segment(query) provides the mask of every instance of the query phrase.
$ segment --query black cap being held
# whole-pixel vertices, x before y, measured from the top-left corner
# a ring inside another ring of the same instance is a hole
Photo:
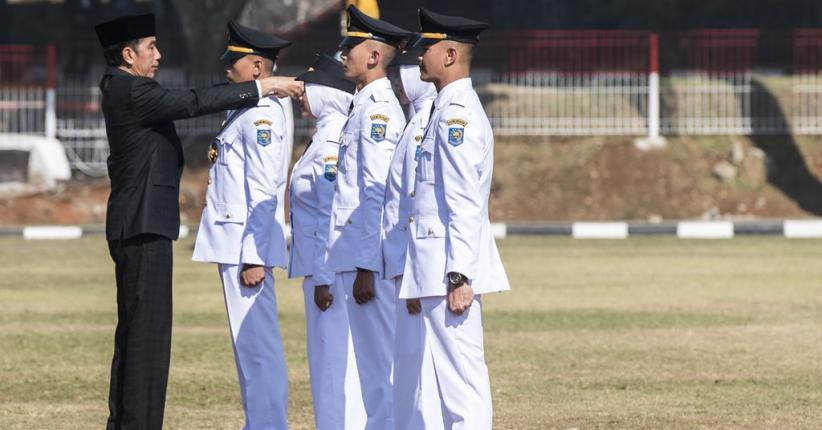
[[[421,38],[416,42],[416,46],[424,46],[433,44],[443,40],[451,40],[464,43],[476,44],[479,40],[479,34],[490,26],[486,23],[466,18],[439,14],[421,7],[419,11],[420,31]]]
[[[420,34],[414,33],[412,35],[406,44],[406,48],[399,54],[395,56],[389,66],[396,66],[419,65],[419,58],[422,54],[424,47],[416,43],[420,38]]]
[[[125,16],[119,17],[113,20],[102,23],[94,27],[101,45],[105,48],[147,37],[155,36],[155,18],[154,14],[142,14],[144,15]]]
[[[291,42],[279,38],[261,31],[240,25],[233,21],[228,22],[228,41],[225,53],[222,55],[221,60],[227,63],[231,63],[248,54],[256,55],[276,61],[276,59],[280,50],[291,45]]]
[[[341,63],[327,54],[317,54],[316,60],[307,71],[297,76],[296,80],[305,82],[306,83],[323,85],[343,91],[351,94],[355,94],[355,83],[345,78],[343,67]]]
[[[344,38],[338,47],[343,48],[353,46],[369,39],[379,41],[398,48],[406,38],[410,37],[413,33],[384,21],[370,17],[352,5],[349,5],[347,9],[348,22],[347,31]]]

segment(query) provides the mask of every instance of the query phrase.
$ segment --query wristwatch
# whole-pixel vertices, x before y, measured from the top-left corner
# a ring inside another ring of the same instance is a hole
[[[467,281],[467,277],[459,272],[450,272],[447,274],[450,287],[458,287],[463,284]]]

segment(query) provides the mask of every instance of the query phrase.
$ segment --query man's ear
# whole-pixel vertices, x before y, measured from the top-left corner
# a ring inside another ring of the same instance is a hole
[[[131,46],[124,46],[121,52],[121,57],[122,55],[123,60],[128,66],[132,66],[134,64],[136,56],[136,52],[134,50]]]
[[[379,50],[377,49],[371,49],[371,50],[368,61],[368,66],[371,67],[375,67],[379,65],[380,64],[381,54]]]
[[[458,51],[455,46],[450,46],[446,49],[446,53],[445,66],[447,67],[452,65],[456,63],[459,55]]]
[[[253,78],[256,79],[262,74],[263,66],[263,62],[260,58],[256,58],[253,63],[254,67],[253,74]]]

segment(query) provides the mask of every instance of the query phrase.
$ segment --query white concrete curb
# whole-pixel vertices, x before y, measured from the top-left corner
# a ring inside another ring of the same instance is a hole
[[[543,235],[571,237],[579,239],[623,239],[640,236],[675,236],[684,239],[725,239],[742,236],[769,236],[791,238],[822,238],[822,218],[818,219],[786,220],[712,221],[674,221],[655,224],[630,222],[583,222],[561,223],[491,223],[491,233],[495,239],[504,239],[511,236],[532,235]],[[75,239],[88,235],[105,235],[105,226],[94,226],[0,226],[0,237],[22,237],[27,240],[60,240]],[[191,226],[182,224],[178,235],[182,239],[196,233],[197,226]],[[290,239],[290,229],[285,230],[286,239]]]
[[[688,239],[722,239],[734,237],[734,226],[733,222],[727,221],[690,221],[677,223],[677,237]]]
[[[788,238],[822,238],[822,220],[784,220],[783,227],[784,236]]]
[[[28,226],[23,229],[22,234],[23,238],[27,240],[60,240],[77,239],[83,236],[83,229],[78,226]]]
[[[628,224],[625,222],[578,222],[572,224],[572,237],[580,239],[624,239],[628,237],[629,233]]]

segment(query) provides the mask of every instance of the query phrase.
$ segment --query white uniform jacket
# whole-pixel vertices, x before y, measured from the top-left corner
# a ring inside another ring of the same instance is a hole
[[[354,271],[359,268],[381,273],[382,267],[381,234],[381,223],[385,194],[385,185],[392,155],[406,122],[404,114],[387,78],[381,78],[368,84],[355,95],[352,109],[342,133],[340,144],[337,187],[333,202],[327,247],[329,268],[336,272]]]
[[[491,230],[488,214],[488,206],[493,168],[493,131],[469,77],[453,82],[441,89],[434,103],[435,107],[421,144],[411,205],[409,246],[400,297],[409,298],[447,295],[447,272],[459,272],[467,277],[475,294],[503,291],[510,288]]]
[[[278,99],[283,108],[283,112],[285,119],[285,129],[284,139],[286,151],[282,151],[283,167],[287,173],[293,157],[294,133],[294,111],[291,97],[286,97]],[[286,187],[284,186],[280,188],[277,196],[279,204],[282,208],[276,212],[277,221],[283,226],[285,226],[285,215],[284,207]],[[286,176],[286,181],[288,180]]]
[[[417,153],[420,146],[425,128],[427,124],[433,99],[422,101],[419,109],[410,120],[402,134],[392,159],[386,185],[386,193],[382,225],[383,231],[383,242],[382,246],[384,263],[384,279],[392,279],[403,274],[408,243],[408,231],[411,199],[413,195]]]
[[[288,277],[312,276],[313,285],[333,285],[336,274],[328,268],[325,261],[326,242],[328,237],[332,203],[337,176],[337,163],[341,130],[347,118],[343,112],[325,115],[317,124],[317,130],[312,139],[311,143],[292,169],[289,192],[289,202],[292,236]]]
[[[287,170],[284,153],[286,146],[286,121],[282,104],[290,101],[269,97],[261,99],[256,107],[229,112],[226,124],[216,138],[217,158],[210,168],[205,204],[195,244],[193,260],[235,265],[246,264],[256,264],[268,267],[286,267],[286,247],[283,220],[283,208],[278,196],[284,193]]]

